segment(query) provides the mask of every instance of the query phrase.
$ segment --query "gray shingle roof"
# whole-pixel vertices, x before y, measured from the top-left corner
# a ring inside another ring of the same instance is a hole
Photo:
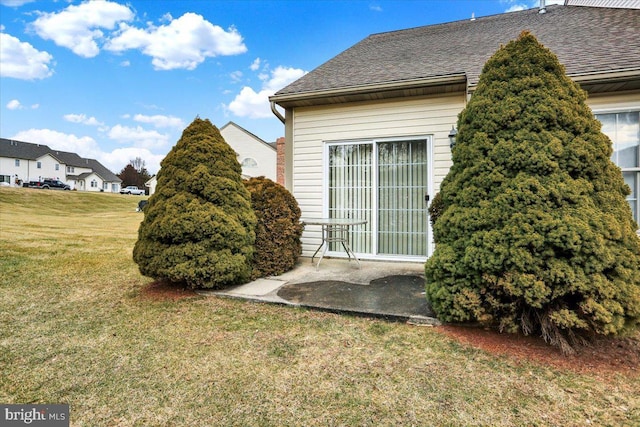
[[[35,144],[12,140],[4,138],[0,138],[0,157],[4,157],[28,160],[35,160],[52,151],[48,146],[40,144]]]
[[[119,183],[123,181],[96,160],[94,159],[83,159],[87,160],[89,167],[104,180],[111,182],[117,182]]]
[[[95,159],[86,159],[81,157],[75,153],[53,150],[46,145],[30,143],[12,140],[4,138],[0,138],[0,157],[12,158],[28,160],[36,160],[44,155],[49,154],[65,165],[70,166],[90,168],[104,180],[112,182],[122,182],[117,176]]]
[[[640,10],[552,5],[543,15],[534,9],[428,26],[371,35],[276,93],[274,98],[278,100],[294,95],[408,81],[465,73],[469,86],[477,84],[482,67],[499,47],[518,37],[523,30],[528,30],[544,45],[556,54],[570,76],[626,70],[640,71]]]

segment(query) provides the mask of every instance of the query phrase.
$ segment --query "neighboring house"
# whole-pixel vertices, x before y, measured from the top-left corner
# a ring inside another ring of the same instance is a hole
[[[274,181],[277,181],[277,160],[276,145],[268,143],[233,122],[229,122],[220,129],[220,133],[228,144],[235,150],[238,161],[242,167],[242,174],[243,178],[263,176]]]
[[[147,194],[150,196],[155,193],[156,188],[157,184],[157,175],[153,175],[148,181],[146,181],[144,185],[148,188]]]
[[[96,160],[82,158],[74,153],[53,150],[44,144],[36,144],[0,138],[0,182],[7,182],[13,186],[21,186],[24,182],[39,181],[46,178],[55,178],[67,183],[73,189],[84,191],[90,191],[119,192],[121,180],[114,174]]]
[[[283,178],[278,181],[278,157],[276,147],[276,143],[268,143],[233,122],[230,122],[220,128],[220,133],[228,145],[234,149],[238,161],[242,168],[242,178],[245,179],[255,177],[263,176],[277,182],[285,182]],[[154,194],[157,183],[157,178],[155,175],[145,183],[145,187],[149,188],[149,195]],[[281,141],[281,151],[283,146],[283,141]]]
[[[568,75],[589,93],[588,103],[614,143],[613,160],[622,168],[625,180],[632,190],[629,200],[635,219],[639,220],[640,153],[640,9],[555,5],[547,7],[371,35],[271,96],[272,109],[285,125],[285,185],[297,199],[304,218],[361,218],[369,223],[353,230],[351,246],[362,258],[423,261],[434,250],[425,199],[432,199],[452,164],[449,134],[477,84],[483,65],[499,49],[526,29],[558,56]],[[311,256],[322,240],[319,226],[307,226],[303,235],[303,255]],[[336,246],[328,255],[341,256]],[[275,108],[276,103],[285,110],[284,116]]]

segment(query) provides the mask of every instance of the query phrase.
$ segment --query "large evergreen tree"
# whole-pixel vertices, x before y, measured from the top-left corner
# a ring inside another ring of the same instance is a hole
[[[565,75],[564,68],[554,54],[540,44],[532,34],[524,33],[517,39],[499,49],[484,66],[476,91],[459,117],[457,142],[453,150],[453,165],[441,186],[441,212],[434,226],[436,251],[426,264],[427,296],[440,319],[449,322],[476,322],[510,332],[539,333],[549,342],[571,352],[576,339],[598,334],[614,335],[637,327],[640,322],[640,245],[631,211],[625,196],[629,194],[619,168],[611,162],[612,145],[586,103],[586,93]]]
[[[251,206],[250,195],[241,178],[241,169],[233,149],[225,142],[218,129],[207,120],[196,118],[184,131],[179,141],[161,163],[156,190],[145,210],[145,217],[139,228],[139,237],[133,252],[133,257],[143,275],[158,279],[186,285],[193,288],[219,288],[247,281],[251,273],[251,260],[254,248],[256,218]]]

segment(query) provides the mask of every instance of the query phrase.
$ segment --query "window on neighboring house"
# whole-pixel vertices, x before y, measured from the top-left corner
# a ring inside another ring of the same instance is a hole
[[[109,186],[110,185],[106,182],[103,183],[103,188],[104,190],[108,190]]]
[[[37,168],[40,169],[42,168],[42,164],[39,160],[37,163]]]
[[[96,180],[94,180],[96,179],[92,180],[90,186],[93,188],[97,188],[98,186],[98,184]]]
[[[242,161],[241,166],[247,168],[253,168],[257,167],[257,163],[255,159],[249,157],[247,158],[246,158]]]
[[[74,167],[70,166],[67,166],[67,173],[74,173]]]
[[[640,225],[640,199],[638,196],[640,192],[640,111],[629,111],[625,112],[596,114],[596,118],[602,123],[602,131],[612,140],[613,146],[613,152],[612,159],[622,170],[625,183],[631,188],[631,193],[627,198],[633,213],[634,218]]]
[[[18,167],[20,166],[20,159],[15,159],[15,166]]]
[[[58,171],[59,171],[60,167],[60,166],[59,164],[55,164],[55,170]]]
[[[0,175],[0,182],[5,182],[9,183],[11,182],[10,177],[9,175]]]

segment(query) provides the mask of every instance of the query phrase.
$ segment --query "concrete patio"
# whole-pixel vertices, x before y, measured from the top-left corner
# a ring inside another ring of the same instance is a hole
[[[323,259],[318,269],[311,262],[310,258],[301,258],[294,269],[279,276],[264,278],[242,285],[220,291],[202,291],[201,294],[244,299],[262,302],[296,306],[351,314],[385,318],[421,324],[440,324],[425,298],[424,285],[424,263],[360,261],[360,269],[356,262],[347,259],[331,258]]]

